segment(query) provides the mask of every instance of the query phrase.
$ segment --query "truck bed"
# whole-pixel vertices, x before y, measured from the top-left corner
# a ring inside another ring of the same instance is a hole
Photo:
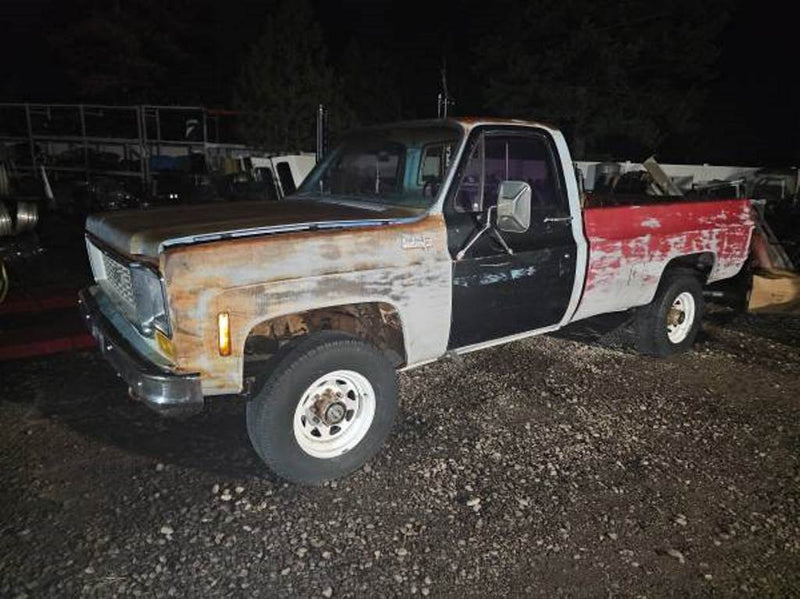
[[[703,254],[710,265],[708,282],[735,276],[747,259],[753,223],[748,199],[691,201],[683,200],[652,202],[638,204],[584,208],[583,215],[585,234],[589,245],[586,275],[582,297],[573,319],[577,320],[603,313],[620,311],[652,302],[664,269],[671,260],[689,255]]]

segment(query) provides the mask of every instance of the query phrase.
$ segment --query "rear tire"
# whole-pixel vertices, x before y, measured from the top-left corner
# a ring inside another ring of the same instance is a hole
[[[636,320],[636,348],[641,353],[664,357],[689,350],[694,342],[700,327],[704,305],[701,282],[696,275],[686,271],[675,271],[664,276],[654,299],[648,306],[641,308]]]
[[[317,484],[344,476],[362,466],[378,451],[390,432],[398,406],[396,376],[393,366],[377,349],[364,341],[335,332],[320,332],[302,339],[279,362],[258,393],[247,405],[247,429],[253,448],[271,470],[288,481],[306,484]]]

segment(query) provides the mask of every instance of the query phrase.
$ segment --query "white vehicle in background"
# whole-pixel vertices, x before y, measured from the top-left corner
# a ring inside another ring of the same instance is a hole
[[[247,157],[241,158],[243,171],[250,173],[255,181],[261,182],[274,187],[277,199],[282,199],[297,189],[316,164],[316,155],[312,153],[301,153],[297,154],[272,156],[264,157]]]
[[[201,154],[194,154],[200,159],[196,162],[189,161],[190,167],[164,169],[155,174],[156,190],[152,195],[155,201],[153,205],[172,205],[184,203],[196,204],[220,201],[262,200],[269,201],[281,200],[295,191],[316,164],[316,154],[310,153],[252,155],[248,150],[245,155],[233,157],[217,157],[207,162]]]

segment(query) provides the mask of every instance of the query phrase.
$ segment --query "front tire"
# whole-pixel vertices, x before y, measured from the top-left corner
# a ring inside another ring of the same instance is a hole
[[[701,283],[696,275],[679,271],[666,274],[653,301],[647,306],[640,309],[636,324],[637,348],[640,353],[664,357],[689,350],[692,346],[699,330],[704,306]]]
[[[302,339],[278,364],[259,392],[247,405],[247,428],[253,448],[271,470],[286,480],[299,483],[314,484],[344,476],[362,466],[378,451],[390,432],[398,406],[396,376],[393,366],[377,349],[364,341],[335,332],[321,332]]]

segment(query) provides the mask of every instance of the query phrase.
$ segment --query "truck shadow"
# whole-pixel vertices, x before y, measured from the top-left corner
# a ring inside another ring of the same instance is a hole
[[[591,345],[595,345],[630,351],[632,347],[633,340],[631,328],[631,315],[627,313],[611,313],[596,316],[570,324],[550,335],[556,338],[569,340]]]
[[[782,314],[754,314],[742,312],[714,304],[709,304],[703,319],[704,323],[753,336],[792,347],[800,347],[800,315]],[[632,317],[630,313],[613,313],[596,316],[572,324],[550,335],[554,337],[626,351],[633,351],[634,343]],[[708,343],[717,340],[713,332],[709,331],[707,327],[702,327],[698,333],[696,343]]]
[[[0,377],[4,382],[4,400],[30,405],[29,417],[54,419],[90,439],[168,464],[197,469],[227,476],[274,478],[251,448],[245,426],[244,401],[237,397],[224,397],[211,402],[203,414],[184,420],[164,419],[143,406],[128,398],[126,385],[96,351],[63,354],[55,357],[0,363]]]

